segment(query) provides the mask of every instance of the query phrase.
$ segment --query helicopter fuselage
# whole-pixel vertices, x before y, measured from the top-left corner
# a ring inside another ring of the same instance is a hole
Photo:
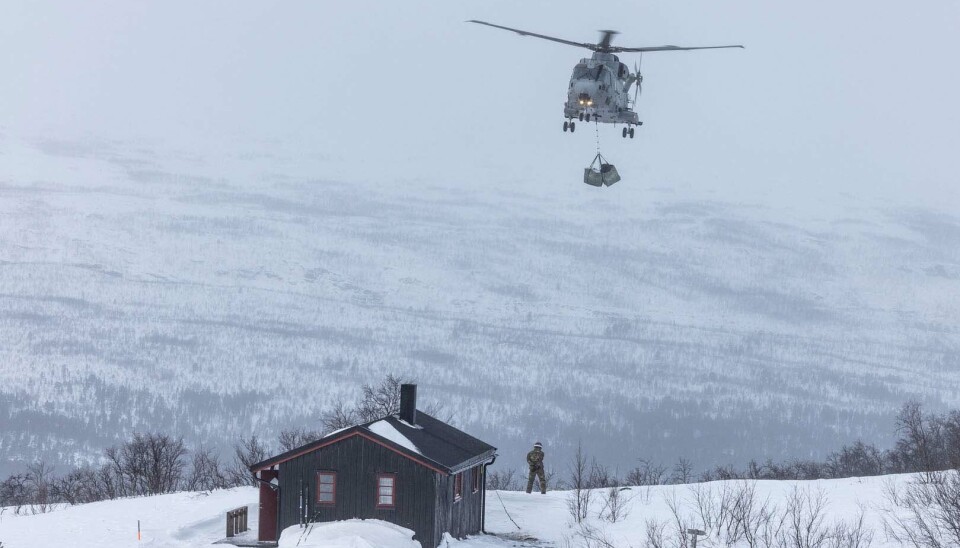
[[[595,52],[591,58],[584,58],[575,66],[569,82],[567,98],[564,107],[564,117],[572,121],[574,118],[592,120],[597,122],[632,125],[641,125],[638,116],[633,110],[628,91],[636,76],[631,74],[627,66],[621,62],[617,56],[611,53]]]

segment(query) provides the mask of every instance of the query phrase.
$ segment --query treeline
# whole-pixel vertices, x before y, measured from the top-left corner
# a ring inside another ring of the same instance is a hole
[[[719,466],[697,473],[690,459],[681,458],[671,467],[643,459],[623,475],[592,458],[584,471],[583,455],[580,449],[566,468],[578,472],[568,479],[558,472],[556,465],[547,470],[547,481],[552,490],[580,486],[591,489],[618,486],[636,486],[682,484],[736,479],[767,480],[807,480],[870,476],[902,473],[933,472],[960,468],[960,409],[940,414],[924,412],[921,402],[911,401],[903,404],[896,417],[897,440],[892,448],[881,450],[872,444],[858,441],[830,454],[823,461],[798,459],[785,462],[766,461],[762,463],[752,460],[744,467],[729,465]],[[502,469],[488,473],[488,488],[500,490],[521,490],[526,476],[515,469]]]
[[[874,445],[858,441],[830,454],[823,461],[807,460],[795,460],[783,463],[766,462],[762,464],[752,461],[743,469],[719,466],[700,475],[700,481],[727,479],[790,479],[801,480],[824,479],[904,473],[929,472],[960,468],[960,410],[954,410],[940,414],[923,412],[922,404],[916,401],[909,401],[902,406],[896,417],[896,442],[892,448],[881,450]]]
[[[12,507],[15,513],[45,513],[62,504],[79,504],[126,497],[163,494],[181,491],[203,491],[258,484],[249,469],[251,465],[267,458],[273,449],[255,435],[241,440],[234,444],[230,458],[223,460],[219,451],[204,447],[189,449],[182,438],[162,433],[135,433],[130,440],[106,449],[100,463],[75,468],[60,476],[53,467],[42,461],[29,465],[24,472],[12,474],[0,483],[0,507]],[[389,374],[379,385],[363,385],[360,396],[354,404],[339,402],[321,417],[323,432],[299,427],[279,432],[275,446],[280,451],[287,451],[319,439],[326,432],[368,421],[399,412],[400,385],[408,381]],[[427,411],[435,413],[442,412],[442,408],[434,406]]]
[[[130,440],[106,449],[98,465],[84,465],[59,476],[54,468],[41,461],[29,465],[24,472],[14,473],[0,483],[0,507],[12,507],[15,513],[43,513],[61,504],[78,504],[123,497],[163,494],[180,491],[202,491],[258,484],[248,469],[251,465],[268,457],[272,448],[256,436],[237,441],[227,459],[209,447],[188,448],[182,438],[160,433],[135,433]],[[911,401],[902,406],[896,420],[898,439],[892,448],[883,450],[861,441],[841,448],[822,461],[807,460],[750,462],[743,468],[720,466],[697,474],[692,463],[682,457],[671,468],[644,459],[624,474],[587,457],[579,448],[573,461],[567,465],[569,477],[557,472],[557,465],[547,466],[547,485],[552,489],[591,489],[630,486],[678,484],[738,479],[806,480],[960,469],[960,410],[941,414],[926,413],[919,402]],[[324,432],[399,412],[399,386],[406,381],[390,375],[377,386],[364,385],[360,396],[354,405],[339,403],[321,417]],[[525,487],[526,471],[500,468],[487,473],[487,487],[496,490],[519,490]],[[274,447],[286,451],[318,439],[324,433],[301,428],[280,431]],[[436,414],[443,414],[443,409],[431,409]]]
[[[42,461],[29,465],[25,472],[12,474],[0,483],[0,507],[11,507],[15,513],[45,513],[62,504],[79,504],[124,497],[162,494],[180,491],[197,491],[219,489],[252,484],[256,482],[249,471],[249,465],[266,458],[266,450],[256,437],[238,442],[235,446],[232,460],[225,461],[213,450],[202,447],[191,450],[186,447],[182,438],[177,438],[161,433],[135,433],[131,439],[106,450],[100,464],[77,467],[59,476],[54,469]]]

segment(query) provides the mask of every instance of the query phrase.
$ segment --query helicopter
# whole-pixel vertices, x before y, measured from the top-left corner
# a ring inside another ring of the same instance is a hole
[[[477,20],[466,21],[514,32],[523,36],[531,36],[594,51],[591,58],[583,58],[575,66],[569,82],[564,109],[563,131],[575,132],[577,121],[618,124],[623,124],[622,138],[634,138],[635,128],[643,124],[634,110],[641,88],[643,79],[639,65],[635,65],[633,72],[614,54],[624,52],[640,52],[640,61],[644,52],[737,48],[743,49],[742,45],[683,47],[673,45],[629,48],[611,45],[612,39],[619,32],[611,30],[601,30],[601,39],[597,44],[576,42]],[[634,89],[633,99],[628,93],[632,85]]]

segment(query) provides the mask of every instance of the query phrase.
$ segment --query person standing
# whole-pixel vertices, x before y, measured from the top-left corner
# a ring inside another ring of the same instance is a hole
[[[534,449],[527,454],[527,460],[529,467],[529,475],[526,489],[526,493],[531,493],[534,481],[535,475],[539,481],[540,489],[542,494],[546,494],[547,487],[546,483],[543,463],[545,455],[542,449],[542,445],[539,441],[534,444]]]

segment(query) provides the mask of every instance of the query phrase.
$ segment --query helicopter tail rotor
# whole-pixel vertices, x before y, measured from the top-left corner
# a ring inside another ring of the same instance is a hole
[[[634,104],[636,104],[638,97],[642,90],[642,85],[643,77],[640,71],[640,65],[642,65],[642,52],[640,55],[640,64],[635,64],[635,76],[636,80],[635,89]]]
[[[642,53],[641,56],[640,65],[635,64],[634,67],[634,73],[628,75],[626,82],[626,88],[625,90],[628,94],[630,86],[634,86],[634,93],[633,104],[635,105],[639,96],[642,91],[642,85],[643,77],[640,71],[640,66],[642,64]]]

